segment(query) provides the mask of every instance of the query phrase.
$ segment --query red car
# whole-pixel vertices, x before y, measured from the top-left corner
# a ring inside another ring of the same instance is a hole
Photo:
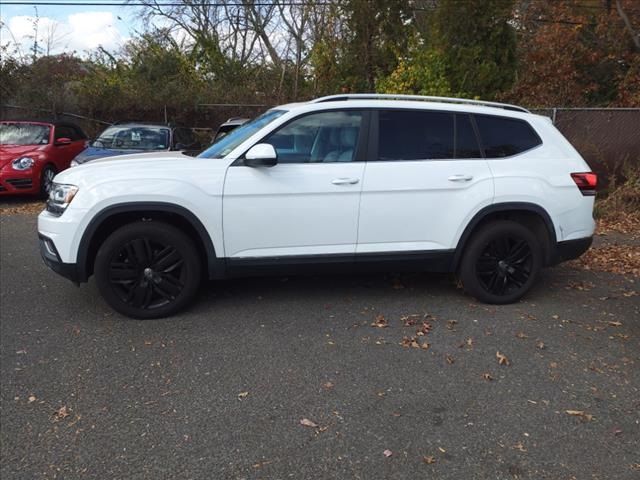
[[[36,194],[47,195],[54,177],[59,172],[69,167],[71,160],[88,146],[87,137],[79,127],[71,123],[60,122],[0,121],[0,196],[16,194]]]

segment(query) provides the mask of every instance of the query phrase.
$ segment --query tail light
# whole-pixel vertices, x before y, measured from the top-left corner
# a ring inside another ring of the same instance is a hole
[[[584,196],[592,196],[596,195],[597,179],[597,174],[590,172],[586,172],[582,173],[571,173],[571,176],[578,188]]]

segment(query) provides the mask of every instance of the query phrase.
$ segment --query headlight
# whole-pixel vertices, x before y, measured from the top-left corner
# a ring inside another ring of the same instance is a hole
[[[78,187],[71,185],[53,183],[50,191],[46,209],[51,213],[58,216],[62,215],[78,191]]]
[[[32,167],[33,166],[35,162],[33,158],[27,157],[20,157],[12,162],[12,167],[14,170],[18,170],[20,171],[25,170]]]

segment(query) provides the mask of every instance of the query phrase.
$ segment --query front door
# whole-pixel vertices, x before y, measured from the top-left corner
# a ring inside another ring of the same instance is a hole
[[[360,193],[363,181],[364,163],[361,159],[364,141],[365,112],[347,110],[306,113],[290,121],[260,142],[273,145],[278,155],[278,164],[272,167],[247,167],[240,160],[228,168],[224,187],[223,206],[223,224],[225,256],[231,259],[247,259],[259,257],[291,257],[315,255],[349,256],[355,254]]]

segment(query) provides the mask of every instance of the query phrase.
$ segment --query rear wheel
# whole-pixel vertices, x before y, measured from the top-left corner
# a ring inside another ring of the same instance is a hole
[[[198,289],[201,277],[201,260],[191,239],[175,227],[164,223],[151,221],[142,221],[123,226],[110,235],[100,247],[96,256],[94,269],[97,285],[102,295],[109,305],[117,311],[129,317],[141,319],[150,319],[168,316],[178,312],[192,300]]]
[[[465,251],[459,273],[465,290],[482,302],[497,304],[505,304],[517,301],[531,288],[542,266],[542,249],[536,236],[528,229],[519,223],[504,220],[490,223],[480,229],[471,239]]]
[[[56,169],[51,165],[46,165],[43,169],[41,174],[40,189],[40,195],[43,197],[48,197],[50,191],[53,184],[53,180],[56,174]]]

